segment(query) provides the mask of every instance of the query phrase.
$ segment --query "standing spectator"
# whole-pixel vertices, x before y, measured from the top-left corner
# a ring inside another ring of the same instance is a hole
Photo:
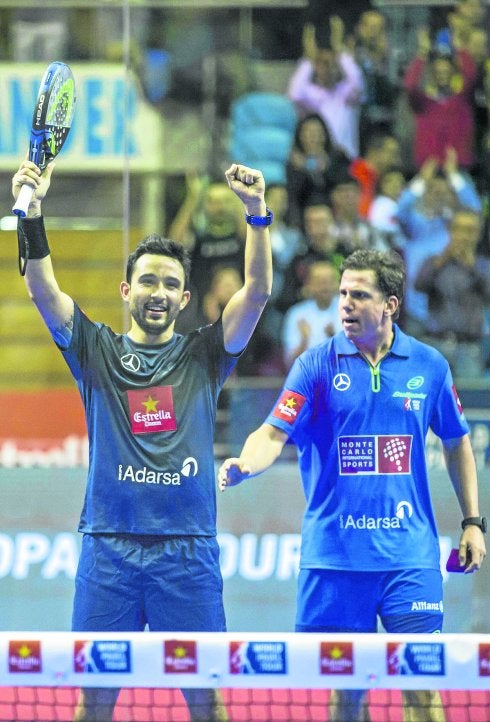
[[[364,155],[353,160],[349,168],[349,174],[358,181],[361,191],[359,202],[359,213],[362,218],[367,218],[370,206],[374,199],[376,193],[379,176],[387,169],[397,165],[401,165],[400,145],[396,137],[390,134],[382,133],[375,133],[366,140],[366,149]]]
[[[308,267],[305,285],[302,290],[303,300],[293,305],[286,313],[282,329],[282,348],[285,366],[288,370],[295,359],[307,349],[321,343],[342,329],[338,311],[338,284],[339,278],[338,269],[328,261],[318,261],[313,263]]]
[[[486,148],[489,131],[490,89],[490,59],[488,53],[488,32],[482,28],[473,28],[470,32],[467,48],[477,67],[477,77],[473,97],[473,108],[475,131],[475,139],[476,161],[474,169],[479,189],[482,193],[485,189],[484,177],[487,172],[485,165],[488,159],[486,155]]]
[[[342,151],[332,145],[329,129],[320,115],[316,113],[306,116],[298,121],[293,144],[286,167],[287,181],[289,200],[288,217],[291,224],[301,226],[304,208],[314,202],[328,202],[329,196],[334,180],[343,169],[349,165],[350,160]]]
[[[330,47],[317,47],[315,29],[312,24],[306,24],[303,31],[303,56],[290,80],[288,92],[290,98],[306,113],[317,113],[321,115],[330,131],[333,143],[351,158],[359,156],[359,119],[360,105],[363,89],[362,74],[352,55],[344,45],[343,24],[339,17],[334,16],[330,18]]]
[[[426,295],[415,289],[415,279],[423,263],[431,256],[442,252],[449,240],[449,225],[457,206],[480,213],[481,203],[474,185],[469,176],[459,170],[454,149],[448,149],[442,169],[435,159],[428,159],[399,197],[397,217],[406,238],[404,253],[406,263],[405,316],[406,331],[416,336],[424,335],[428,313],[427,299]]]
[[[393,133],[393,128],[396,104],[400,91],[395,64],[391,60],[391,50],[388,39],[386,27],[386,20],[383,14],[373,9],[362,13],[356,26],[355,41],[355,59],[362,71],[364,83],[364,94],[361,108],[360,125],[361,153],[364,152],[364,140],[378,132]]]
[[[456,0],[455,4],[448,13],[446,19],[447,25],[437,31],[435,41],[435,48],[445,53],[450,53],[457,49],[468,48],[471,33],[473,29],[481,27],[485,25],[485,17],[486,13],[481,0]]]
[[[464,378],[480,378],[484,371],[482,342],[485,332],[484,310],[490,303],[490,260],[475,255],[480,233],[480,216],[470,210],[456,211],[450,224],[449,243],[441,253],[430,257],[421,265],[415,280],[415,288],[427,294],[429,311],[424,335],[428,343],[441,351],[450,364],[454,376]]]
[[[428,30],[421,28],[418,34],[418,53],[405,72],[404,85],[410,105],[415,117],[415,134],[413,150],[413,161],[418,170],[430,156],[443,164],[447,149],[451,147],[456,150],[459,165],[466,169],[471,169],[474,163],[474,127],[472,101],[477,72],[476,64],[468,51],[462,48],[456,50],[450,55],[445,52],[436,52],[432,50]]]

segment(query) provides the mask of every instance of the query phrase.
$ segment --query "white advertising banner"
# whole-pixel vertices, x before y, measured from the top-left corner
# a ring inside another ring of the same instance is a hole
[[[161,114],[146,101],[137,77],[119,64],[74,63],[69,65],[74,73],[76,90],[76,103],[74,121],[66,143],[62,150],[64,172],[88,172],[103,173],[121,171],[127,162],[132,172],[149,172],[161,170],[163,149],[163,124]],[[11,171],[25,154],[28,148],[32,117],[41,79],[46,68],[42,63],[0,63],[0,96],[2,100],[0,108],[0,169]]]

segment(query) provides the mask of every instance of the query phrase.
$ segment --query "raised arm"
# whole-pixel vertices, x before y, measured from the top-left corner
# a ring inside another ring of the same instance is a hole
[[[269,468],[279,456],[288,438],[287,434],[281,430],[269,424],[263,424],[247,437],[239,458],[228,458],[222,464],[218,472],[218,487],[223,492],[227,486],[234,486],[246,479],[257,475]]]
[[[241,289],[234,294],[224,309],[222,322],[225,348],[229,353],[239,353],[246,347],[271,293],[272,285],[272,257],[268,225],[255,225],[247,223],[244,266],[244,283]],[[259,220],[267,218],[267,211],[264,197],[265,183],[261,172],[238,164],[232,164],[225,174],[229,187],[242,200],[245,214]]]
[[[478,490],[476,466],[471,446],[469,435],[467,434],[462,437],[443,441],[443,448],[447,469],[457,496],[462,513],[463,518],[479,516]],[[465,564],[467,553],[471,553],[471,562],[468,567],[467,571],[473,571],[480,568],[486,554],[485,543],[482,531],[476,525],[470,525],[465,528],[461,534],[459,546],[459,557],[461,565]]]
[[[73,300],[65,293],[60,290],[54,274],[48,243],[45,233],[41,209],[41,203],[49,188],[54,164],[49,164],[42,174],[38,167],[26,159],[13,177],[11,189],[16,200],[23,184],[32,185],[35,190],[25,219],[19,219],[18,226],[20,261],[24,264],[26,286],[30,297],[35,304],[55,341],[65,348],[69,345],[72,333],[74,310]]]

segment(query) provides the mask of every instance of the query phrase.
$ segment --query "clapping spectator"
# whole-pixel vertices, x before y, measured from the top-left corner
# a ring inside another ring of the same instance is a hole
[[[471,55],[477,67],[477,76],[472,100],[475,129],[475,142],[476,156],[475,171],[479,189],[485,190],[485,177],[488,171],[485,166],[488,161],[487,148],[489,129],[490,92],[490,58],[488,54],[488,32],[483,28],[473,28],[470,32],[467,48]]]
[[[484,20],[485,12],[483,5],[482,0],[457,0],[453,7],[449,12],[447,16],[447,26],[439,30],[436,35],[435,47],[443,52],[450,53],[457,49],[468,48],[470,40],[470,36],[473,29],[478,28],[485,24]]]
[[[413,160],[416,168],[420,168],[428,158],[433,158],[442,163],[445,158],[447,149],[451,147],[456,150],[460,166],[469,170],[474,164],[474,127],[472,101],[477,74],[476,64],[468,51],[462,48],[456,49],[451,55],[446,51],[432,51],[429,33],[425,28],[420,28],[418,35],[418,50],[416,56],[407,68],[404,79],[404,85],[415,120],[415,133],[413,149]]]
[[[429,314],[426,323],[425,335],[428,343],[439,349],[448,359],[454,375],[467,378],[477,378],[483,374],[484,369],[482,341],[485,333],[484,309],[490,304],[490,260],[476,255],[476,249],[480,233],[480,215],[471,211],[461,210],[455,213],[450,225],[449,242],[440,254],[429,257],[420,268],[415,279],[415,288],[427,294]]]
[[[284,363],[287,370],[293,362],[303,351],[324,341],[329,337],[342,330],[338,306],[338,291],[339,277],[338,268],[326,261],[318,261],[311,264],[308,268],[305,283],[302,289],[303,300],[293,305],[286,313],[282,330],[282,343]]]
[[[322,117],[330,131],[333,143],[351,158],[359,156],[359,115],[363,86],[361,70],[344,44],[343,24],[339,17],[333,15],[330,19],[330,47],[317,47],[315,26],[307,22],[303,31],[303,56],[289,82],[288,95],[304,113],[318,113]]]
[[[320,115],[317,113],[306,116],[298,121],[293,144],[286,168],[289,201],[288,216],[291,224],[301,226],[304,208],[313,202],[328,202],[329,195],[335,179],[340,171],[349,165],[350,159],[341,151],[333,146],[328,128]]]
[[[416,336],[423,335],[428,316],[427,297],[415,288],[415,279],[420,268],[429,257],[442,252],[449,240],[449,225],[456,210],[462,208],[479,213],[481,209],[481,202],[471,178],[459,169],[454,149],[448,149],[445,161],[441,169],[436,159],[428,159],[399,197],[397,216],[406,239],[404,254],[406,263],[405,316],[405,324],[408,332]]]
[[[395,65],[391,60],[391,50],[388,39],[386,27],[386,20],[383,14],[376,10],[372,9],[362,13],[356,26],[355,35],[355,59],[362,71],[365,89],[361,109],[360,129],[361,147],[362,152],[363,139],[368,138],[375,132],[392,132],[396,103],[400,90]]]

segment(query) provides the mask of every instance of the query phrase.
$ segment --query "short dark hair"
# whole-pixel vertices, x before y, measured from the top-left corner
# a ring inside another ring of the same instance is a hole
[[[181,244],[157,234],[153,233],[144,238],[137,246],[133,252],[128,257],[126,269],[126,281],[130,283],[136,261],[144,254],[149,254],[166,256],[177,260],[181,265],[184,271],[184,291],[189,288],[190,279],[191,261],[189,253]]]
[[[345,270],[371,270],[375,272],[378,287],[385,298],[393,296],[398,298],[400,308],[403,299],[405,282],[405,266],[402,258],[396,251],[390,251],[384,252],[371,249],[359,249],[350,254],[342,263],[340,267],[341,276]],[[399,311],[397,310],[393,317],[395,319],[399,316]]]

